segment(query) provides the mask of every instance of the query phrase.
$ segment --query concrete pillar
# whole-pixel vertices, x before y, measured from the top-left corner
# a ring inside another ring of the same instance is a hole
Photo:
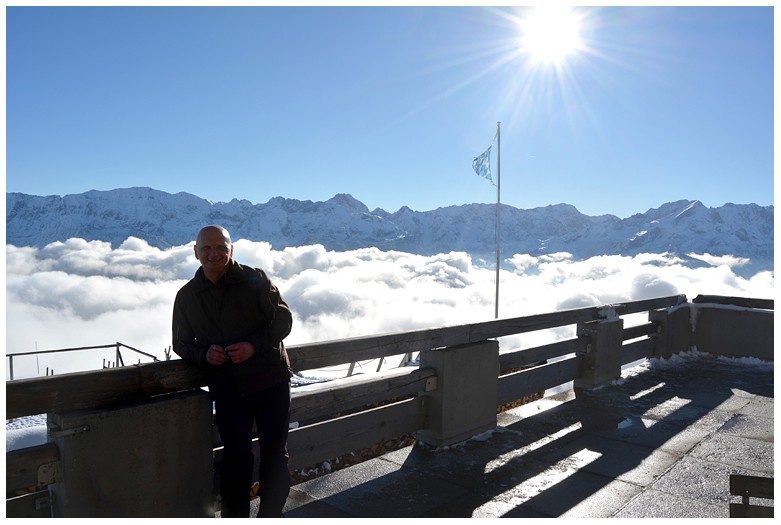
[[[212,406],[207,392],[198,390],[150,398],[136,404],[107,409],[78,411],[48,415],[48,440],[57,444],[60,452],[60,461],[55,483],[50,486],[53,517],[214,517],[213,499]]]
[[[577,336],[583,340],[583,350],[579,354],[581,358],[581,376],[574,381],[574,388],[579,389],[589,389],[606,384],[613,380],[620,378],[622,362],[621,350],[623,342],[623,320],[619,318],[608,319],[581,323],[577,326]]]
[[[428,415],[426,428],[417,432],[417,439],[427,444],[438,447],[454,444],[496,427],[496,419],[499,366],[499,348],[498,341],[487,341],[420,352],[420,368],[434,368],[437,373],[437,389],[426,394],[425,400]]]
[[[654,310],[649,311],[649,321],[659,325],[658,333],[653,338],[653,355],[657,358],[666,359],[677,353],[689,350],[693,343],[693,327],[691,311],[692,306],[688,304],[666,309]]]

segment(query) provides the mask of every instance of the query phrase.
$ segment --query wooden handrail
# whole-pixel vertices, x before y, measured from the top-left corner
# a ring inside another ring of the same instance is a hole
[[[156,395],[194,389],[206,384],[206,377],[203,371],[181,360],[172,360],[117,368],[11,381],[6,381],[6,418],[13,418],[44,413],[66,411],[88,408],[108,407]]]
[[[600,306],[558,311],[550,313],[433,329],[426,329],[381,335],[346,339],[295,346],[288,348],[293,368],[298,371],[311,370],[356,361],[367,360],[435,348],[465,344],[511,335],[570,325],[603,318],[606,307]],[[686,302],[685,294],[610,305],[618,316],[674,306]]]

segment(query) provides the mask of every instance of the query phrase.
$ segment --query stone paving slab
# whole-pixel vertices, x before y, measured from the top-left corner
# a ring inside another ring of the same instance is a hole
[[[640,486],[647,486],[651,484],[671,467],[680,459],[680,455],[629,442],[607,438],[596,435],[587,435],[560,452],[574,458],[579,452],[586,451],[596,455],[594,460],[582,464],[581,469],[613,479],[620,480]]]
[[[768,423],[768,418],[744,414],[734,414],[718,431],[724,434],[741,436],[745,438],[753,439],[773,443],[774,435],[774,430],[772,425]]]
[[[749,403],[739,410],[739,413],[772,419],[774,416],[774,405],[772,397],[758,396],[753,396]]]
[[[712,504],[694,499],[684,498],[652,489],[645,491],[626,505],[612,516],[616,518],[729,518],[729,509],[727,505],[721,504]]]
[[[716,462],[702,460],[694,457],[685,456],[678,462],[664,475],[652,485],[653,489],[664,492],[668,494],[715,505],[719,505],[727,507],[732,498],[729,491],[729,474],[767,475],[769,473],[752,471],[748,469],[735,467]]]
[[[714,431],[716,427],[704,427],[679,421],[659,421],[655,419],[642,416],[629,415],[615,428],[595,432],[595,434],[632,443],[654,449],[658,449],[677,455],[684,454],[693,448]]]
[[[773,443],[760,440],[746,438],[742,436],[717,432],[704,441],[689,453],[690,457],[729,466],[737,470],[747,470],[772,475],[774,469],[773,458]]]

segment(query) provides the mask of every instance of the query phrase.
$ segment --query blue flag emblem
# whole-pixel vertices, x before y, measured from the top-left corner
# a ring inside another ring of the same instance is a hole
[[[477,157],[473,159],[472,166],[475,172],[480,176],[489,180],[493,185],[490,168],[490,158],[491,146],[489,146],[487,150],[483,153]]]

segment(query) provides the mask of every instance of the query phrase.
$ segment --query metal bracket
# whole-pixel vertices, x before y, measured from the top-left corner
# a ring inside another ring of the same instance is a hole
[[[88,432],[90,429],[89,425],[84,425],[69,429],[49,430],[48,434],[50,437],[57,438],[72,435],[84,433]]]
[[[437,377],[431,377],[426,380],[425,387],[425,391],[428,392],[436,390],[437,386]]]
[[[46,463],[39,466],[37,473],[37,483],[39,487],[56,483],[58,480],[60,469],[60,461],[53,461],[55,462]]]

